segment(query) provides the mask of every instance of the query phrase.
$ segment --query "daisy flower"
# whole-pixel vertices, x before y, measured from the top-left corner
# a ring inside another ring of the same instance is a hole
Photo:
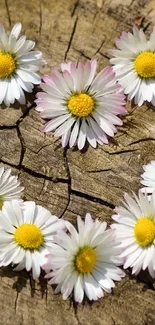
[[[116,39],[115,43],[118,49],[113,49],[108,52],[114,57],[109,61],[114,65],[113,70],[115,71],[117,79],[123,87],[125,94],[128,94],[128,99],[131,100],[134,98],[135,102],[138,106],[142,105],[144,101],[152,102],[153,105],[155,105],[155,27],[148,41],[142,29],[139,30],[135,25],[133,28],[133,33],[127,32],[129,33],[123,32],[121,35],[120,39]]]
[[[152,193],[155,189],[155,161],[151,161],[150,163],[144,166],[143,165],[144,173],[140,176],[142,177],[141,184],[145,185],[147,187],[142,188],[141,191],[144,192],[146,191],[148,194],[152,194]]]
[[[81,303],[84,297],[84,292],[90,300],[96,300],[99,298],[103,297],[103,290],[110,293],[112,288],[115,286],[113,280],[120,281],[124,274],[124,272],[116,266],[120,264],[118,256],[119,249],[117,248],[117,244],[114,238],[112,230],[106,230],[107,225],[106,222],[101,223],[96,218],[95,222],[92,220],[91,215],[87,213],[84,223],[79,216],[77,219],[78,231],[68,222],[66,224],[68,234],[60,230],[54,238],[54,243],[51,248],[52,252],[47,257],[47,262],[43,267],[49,273],[44,277],[50,279],[48,284],[57,284],[56,293],[61,292],[65,301],[74,289],[74,301]]]
[[[42,53],[38,51],[30,51],[35,47],[35,42],[28,40],[26,40],[26,36],[21,36],[19,39],[19,35],[22,27],[21,23],[17,23],[13,28],[8,38],[3,25],[0,24],[0,104],[4,101],[5,105],[9,106],[15,102],[15,98],[20,104],[25,104],[25,98],[24,91],[28,92],[32,92],[33,84],[40,84],[41,80],[40,76],[36,73],[45,62],[42,58]]]
[[[11,169],[9,169],[5,170],[4,167],[0,167],[0,210],[2,207],[4,202],[14,200],[12,199],[20,200],[24,187],[21,187],[17,176],[11,176]]]
[[[62,74],[60,74],[57,70],[53,69],[51,73],[51,76],[45,75],[43,79],[45,83],[40,84],[44,92],[39,92],[37,95],[37,111],[41,112],[41,117],[49,120],[41,130],[43,132],[55,131],[54,135],[58,137],[62,135],[62,146],[64,147],[69,144],[69,148],[77,145],[80,150],[83,148],[87,140],[92,147],[96,147],[98,142],[100,144],[108,143],[108,136],[113,137],[117,130],[114,125],[122,125],[122,121],[117,115],[125,114],[126,110],[123,106],[125,103],[124,96],[121,92],[121,86],[116,81],[115,74],[110,66],[103,69],[95,78],[97,63],[96,59],[93,59],[85,64],[79,62],[78,64],[71,62],[61,64]]]
[[[32,273],[33,279],[37,279],[40,275],[41,269],[41,265],[46,262],[45,255],[52,244],[53,235],[58,229],[64,227],[64,222],[53,215],[46,209],[32,202],[27,201],[21,207],[19,202],[15,200],[11,202],[4,202],[3,209],[0,213],[0,266],[6,266],[10,264],[18,264],[14,270],[18,271],[25,268],[29,272],[32,268]]]
[[[120,257],[124,259],[124,269],[131,267],[132,269],[132,274],[137,275],[141,269],[144,270],[147,268],[152,278],[155,278],[155,191],[149,198],[146,193],[144,195],[140,190],[138,196],[134,195],[135,199],[132,198],[127,194],[124,195],[125,202],[124,203],[124,207],[120,206],[115,208],[117,214],[112,217],[117,223],[113,224],[111,227],[115,230],[116,238],[121,244],[119,245],[122,250]]]

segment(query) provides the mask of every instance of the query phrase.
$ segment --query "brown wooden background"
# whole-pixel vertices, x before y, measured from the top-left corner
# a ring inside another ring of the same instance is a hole
[[[118,204],[122,198],[123,193],[138,189],[143,164],[148,162],[155,157],[155,111],[150,105],[139,108],[128,104],[128,115],[124,119],[124,124],[109,145],[101,146],[96,150],[89,147],[82,153],[74,149],[66,150],[62,149],[60,141],[51,135],[45,135],[40,133],[42,122],[34,107],[34,95],[28,95],[28,105],[22,108],[18,105],[8,108],[1,106],[0,111],[0,163],[7,167],[11,166],[15,174],[19,175],[22,184],[25,188],[25,199],[36,201],[58,215],[75,223],[77,213],[83,216],[88,211],[110,224],[113,207]],[[0,20],[9,30],[16,22],[21,21],[28,38],[36,41],[36,47],[43,52],[48,64],[42,71],[49,73],[51,66],[58,68],[60,63],[65,60],[73,59],[85,61],[95,56],[98,60],[98,71],[108,64],[108,58],[107,50],[114,47],[114,38],[119,36],[121,31],[130,31],[134,22],[142,26],[149,36],[155,19],[155,1],[139,0],[56,0],[20,0],[0,0]],[[60,295],[53,295],[53,289],[42,279],[35,283],[27,272],[15,273],[10,267],[0,270],[0,325],[94,325],[155,325],[155,291],[154,282],[144,273],[137,278],[131,277],[129,270],[125,279],[117,284],[113,295],[106,294],[104,299],[94,303],[89,303],[86,299],[82,305],[75,305],[71,298],[64,302]]]

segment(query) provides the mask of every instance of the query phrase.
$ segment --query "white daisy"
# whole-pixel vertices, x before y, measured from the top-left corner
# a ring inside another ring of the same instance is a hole
[[[55,131],[54,136],[62,136],[62,146],[64,147],[69,144],[69,148],[77,145],[80,150],[84,147],[86,140],[89,142],[92,147],[96,147],[97,143],[101,144],[108,143],[107,135],[113,137],[117,130],[114,125],[122,125],[122,121],[117,115],[125,114],[126,110],[123,106],[125,104],[124,97],[120,90],[120,85],[116,81],[115,74],[110,66],[104,69],[95,77],[97,62],[95,58],[85,64],[80,62],[76,64],[72,62],[61,64],[62,74],[60,74],[57,70],[53,69],[50,76],[45,75],[43,79],[45,83],[40,85],[44,92],[37,93],[37,110],[41,112],[41,117],[50,120],[42,129],[42,132],[46,132]]]
[[[110,54],[115,57],[109,61],[115,66],[113,68],[116,74],[117,79],[124,89],[124,93],[128,95],[128,99],[131,100],[135,97],[135,102],[138,106],[142,105],[144,101],[152,102],[153,105],[155,105],[155,27],[148,41],[142,29],[138,30],[138,29],[135,25],[133,28],[133,33],[127,32],[129,33],[123,32],[120,39],[116,39],[116,45],[118,49],[114,49],[109,51]]]
[[[30,51],[35,47],[35,42],[28,40],[26,40],[26,36],[21,36],[19,39],[19,35],[22,27],[21,23],[17,23],[13,28],[8,38],[3,25],[0,24],[0,104],[4,101],[5,105],[9,106],[14,103],[15,99],[20,103],[23,104],[25,103],[25,98],[24,91],[28,92],[28,93],[32,92],[33,84],[40,84],[41,80],[40,76],[36,73],[45,62],[42,58],[42,53],[39,51]]]
[[[141,176],[142,178],[141,183],[147,187],[142,188],[141,191],[143,192],[147,192],[148,194],[152,194],[152,193],[155,189],[155,161],[151,161],[150,163],[144,166],[143,165],[144,172]]]
[[[77,218],[78,232],[68,221],[66,224],[69,234],[62,231],[58,231],[56,236],[54,236],[54,240],[55,244],[53,244],[51,254],[47,255],[48,262],[42,267],[46,270],[53,270],[44,277],[51,278],[48,284],[58,284],[55,293],[61,292],[65,301],[74,289],[74,297],[75,301],[81,303],[84,297],[84,292],[90,300],[96,300],[104,296],[102,289],[109,293],[111,292],[111,288],[115,286],[113,280],[120,281],[124,274],[122,270],[115,265],[120,265],[120,260],[118,257],[119,249],[117,248],[117,244],[114,238],[112,230],[106,230],[107,225],[106,222],[101,223],[97,220],[93,221],[90,214],[86,214],[85,222],[82,221],[80,217]]]
[[[12,199],[20,200],[24,187],[21,187],[17,176],[11,176],[11,169],[9,169],[5,170],[4,167],[0,167],[0,210],[2,207],[4,202],[14,200]]]
[[[6,266],[10,264],[18,264],[14,270],[20,271],[25,268],[29,272],[32,268],[32,273],[33,279],[37,279],[40,274],[42,264],[46,262],[45,255],[52,244],[53,236],[56,233],[57,229],[64,227],[64,222],[53,215],[46,209],[40,206],[35,204],[35,202],[25,202],[21,207],[19,202],[15,200],[11,202],[4,202],[3,209],[0,213],[0,266]]]
[[[112,229],[115,229],[116,238],[121,244],[119,245],[122,250],[120,257],[124,259],[124,268],[132,267],[132,273],[137,275],[141,269],[145,270],[147,267],[151,276],[155,279],[155,192],[149,197],[145,194],[139,191],[138,198],[134,193],[135,200],[131,198],[127,193],[124,197],[125,198],[124,207],[121,206],[116,208],[115,210],[117,214],[112,217],[118,223],[111,225]]]

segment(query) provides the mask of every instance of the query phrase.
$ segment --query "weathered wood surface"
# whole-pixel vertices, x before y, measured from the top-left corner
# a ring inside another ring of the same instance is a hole
[[[120,127],[115,139],[108,145],[100,147],[96,150],[89,147],[82,153],[76,150],[62,150],[59,138],[55,139],[52,135],[44,135],[39,132],[42,122],[34,107],[34,95],[29,95],[28,100],[28,105],[24,107],[17,106],[9,108],[0,107],[0,162],[7,167],[12,167],[14,172],[19,175],[22,184],[25,188],[25,199],[35,200],[59,216],[74,222],[77,214],[84,216],[86,211],[89,211],[103,220],[106,219],[110,225],[113,207],[120,202],[124,191],[138,190],[142,165],[155,157],[155,110],[149,105],[141,108],[128,106],[129,115],[124,118],[124,126]],[[79,59],[83,61],[96,56],[99,63],[98,69],[102,68],[108,64],[108,58],[107,49],[114,47],[114,38],[118,36],[122,30],[131,30],[133,23],[142,24],[147,33],[151,31],[155,17],[155,5],[154,0],[113,0],[109,1],[95,0],[35,0],[31,1],[23,0],[0,0],[0,20],[8,29],[20,20],[28,37],[36,41],[38,49],[42,50],[48,63],[42,72],[50,72],[50,66],[58,67],[61,61],[69,59]],[[113,295],[106,294],[104,299],[91,304],[86,301],[81,305],[76,306],[69,298],[65,303],[59,295],[55,296],[51,287],[42,279],[35,284],[27,272],[14,273],[10,267],[0,270],[1,283],[0,288],[0,325],[49,325],[53,324],[60,325],[155,325],[155,287],[148,275],[142,275],[137,278],[132,277],[128,271],[124,280],[117,284]]]

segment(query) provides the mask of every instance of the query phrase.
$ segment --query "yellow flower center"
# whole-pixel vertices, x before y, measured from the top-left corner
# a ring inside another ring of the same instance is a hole
[[[151,52],[144,52],[140,54],[136,57],[136,58],[134,62],[134,67],[138,75],[143,78],[151,78],[155,77],[155,54]]]
[[[95,250],[91,248],[86,246],[87,247],[85,247],[81,249],[80,250],[76,256],[75,261],[75,266],[78,271],[78,272],[83,273],[91,272],[93,269],[96,262],[96,252]]]
[[[92,111],[94,109],[95,103],[92,97],[86,94],[82,93],[80,94],[76,94],[71,96],[68,102],[68,108],[73,115],[80,117],[87,117]]]
[[[22,224],[16,230],[14,234],[15,241],[16,241],[18,245],[25,249],[29,249],[31,250],[35,249],[39,249],[43,243],[43,240],[44,242],[43,236],[40,230],[36,225],[32,224]]]
[[[0,78],[4,78],[8,76],[13,73],[16,67],[15,61],[12,56],[11,54],[7,53],[0,52]]]
[[[153,242],[155,238],[155,224],[150,219],[146,218],[139,218],[134,228],[134,233],[136,240],[137,243],[141,246],[148,246],[153,243]]]

